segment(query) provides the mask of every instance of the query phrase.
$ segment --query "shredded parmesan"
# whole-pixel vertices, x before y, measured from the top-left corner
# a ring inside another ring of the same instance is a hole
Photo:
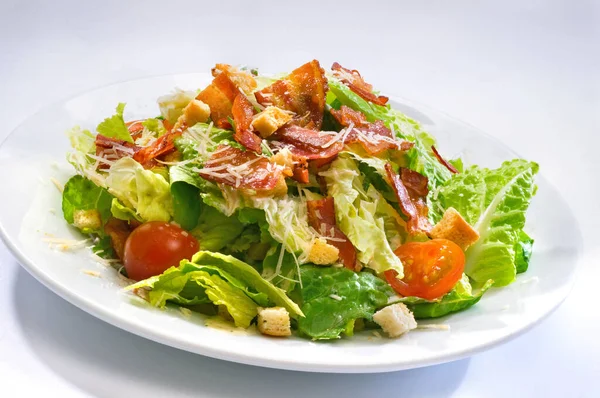
[[[87,275],[100,278],[101,277],[100,273],[96,272],[97,271],[87,270],[83,270],[83,273]]]
[[[52,177],[51,176],[50,180],[56,187],[59,191],[61,193],[63,193],[64,189],[64,187],[59,181]]]
[[[342,297],[336,294],[330,294],[329,297],[337,301],[341,301],[342,299]]]

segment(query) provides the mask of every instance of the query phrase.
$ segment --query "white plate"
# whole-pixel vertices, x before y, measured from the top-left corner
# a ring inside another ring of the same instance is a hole
[[[126,117],[132,119],[158,115],[155,99],[176,87],[191,89],[204,86],[211,78],[206,74],[188,74],[144,79],[107,86],[54,105],[36,114],[14,131],[0,148],[0,184],[2,195],[0,210],[0,232],[7,245],[24,267],[41,282],[60,296],[87,312],[122,329],[158,342],[203,355],[247,364],[292,370],[334,372],[379,372],[411,368],[451,361],[471,355],[506,341],[531,327],[557,307],[568,294],[579,258],[581,237],[572,213],[557,191],[540,175],[537,180],[539,189],[528,215],[527,231],[536,239],[532,261],[528,272],[519,276],[516,282],[502,289],[493,289],[474,307],[464,312],[427,322],[450,325],[450,331],[416,330],[397,340],[378,338],[369,333],[333,342],[313,342],[297,338],[281,339],[267,338],[252,332],[206,327],[207,319],[197,313],[189,317],[175,309],[159,310],[150,307],[139,298],[122,292],[123,283],[112,269],[95,262],[87,249],[65,253],[49,247],[44,238],[50,236],[72,239],[81,239],[77,232],[63,221],[61,209],[61,196],[50,180],[51,176],[63,184],[74,172],[64,160],[69,144],[63,132],[75,124],[92,129],[105,117],[112,114],[117,102],[127,102]],[[439,139],[439,149],[447,156],[461,155],[465,161],[493,167],[517,155],[500,143],[473,128],[437,112],[405,100],[394,100],[392,105],[418,120]],[[91,276],[89,271],[97,272],[99,276]]]

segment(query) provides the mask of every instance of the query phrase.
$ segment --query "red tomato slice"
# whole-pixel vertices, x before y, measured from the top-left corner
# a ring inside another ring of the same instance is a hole
[[[429,300],[438,298],[449,292],[462,276],[465,263],[465,255],[461,248],[453,242],[445,239],[436,239],[426,242],[412,242],[402,245],[394,252],[401,260],[404,266],[404,277],[400,280],[396,278],[397,272],[393,270],[385,271],[385,277],[389,284],[402,296],[414,296]]]
[[[177,266],[182,259],[190,259],[199,249],[199,243],[192,235],[179,227],[169,223],[155,221],[145,223],[134,230],[126,240],[124,253],[123,262],[129,278],[136,280],[141,280],[160,274],[172,266]]]

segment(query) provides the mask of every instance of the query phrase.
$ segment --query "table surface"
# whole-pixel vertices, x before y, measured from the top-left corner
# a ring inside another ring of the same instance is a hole
[[[385,374],[363,375],[312,374],[256,368],[211,359],[163,346],[105,324],[54,295],[23,270],[0,242],[0,377],[4,391],[19,390],[19,395],[127,397],[136,395],[181,397],[290,396],[312,397],[369,396],[503,396],[587,397],[600,396],[597,378],[600,373],[600,313],[597,306],[598,257],[600,251],[593,234],[600,226],[597,199],[600,162],[594,150],[600,145],[600,6],[592,1],[510,1],[500,2],[438,1],[363,2],[345,1],[343,6],[310,1],[287,3],[255,0],[251,2],[117,1],[90,2],[72,1],[3,1],[0,7],[0,139],[43,106],[101,85],[145,76],[208,70],[216,61],[257,66],[266,71],[286,71],[315,57],[327,65],[335,61],[359,69],[377,88],[430,105],[474,125],[495,136],[527,158],[538,160],[546,177],[558,187],[576,215],[585,240],[585,251],[574,289],[562,306],[536,328],[508,343],[471,358],[437,366]]]

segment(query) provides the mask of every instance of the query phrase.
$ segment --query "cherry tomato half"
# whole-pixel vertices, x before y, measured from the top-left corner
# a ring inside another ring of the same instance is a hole
[[[435,239],[427,242],[411,242],[400,246],[394,253],[401,259],[404,266],[404,277],[400,280],[396,278],[397,272],[393,270],[385,271],[385,277],[389,284],[402,296],[415,296],[430,300],[438,298],[450,291],[462,276],[465,263],[465,255],[461,248],[453,242],[445,239]]]
[[[155,221],[145,223],[134,230],[126,240],[123,262],[129,278],[136,280],[141,280],[160,274],[172,266],[177,266],[182,259],[190,259],[199,249],[199,243],[194,237],[184,230],[177,226],[169,223]]]

